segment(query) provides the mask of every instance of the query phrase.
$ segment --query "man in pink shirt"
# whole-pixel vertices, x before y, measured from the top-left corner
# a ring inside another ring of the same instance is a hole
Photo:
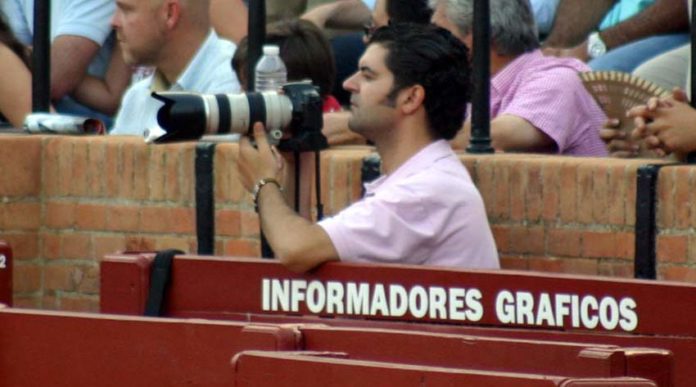
[[[533,17],[527,0],[491,0],[491,118],[491,139],[495,150],[526,152],[554,153],[578,156],[606,156],[607,152],[598,132],[606,119],[605,114],[584,88],[577,73],[590,70],[586,65],[578,60],[567,58],[545,57],[540,51]],[[449,30],[468,46],[472,46],[473,0],[431,0],[434,5],[433,23]],[[454,142],[455,147],[465,148],[468,144],[469,122]]]
[[[466,268],[499,268],[498,257],[482,199],[466,170],[447,142],[453,138],[462,125],[468,95],[470,75],[466,47],[445,30],[433,26],[405,25],[396,24],[376,30],[360,62],[358,72],[344,82],[344,88],[351,92],[351,115],[348,127],[374,143],[381,157],[384,176],[368,186],[366,197],[332,217],[314,225],[293,212],[283,199],[279,180],[283,172],[282,160],[266,141],[262,125],[256,124],[254,132],[258,150],[246,139],[241,141],[238,165],[243,184],[254,196],[263,230],[278,258],[292,270],[306,271],[324,262],[336,260],[360,262],[419,264]]]

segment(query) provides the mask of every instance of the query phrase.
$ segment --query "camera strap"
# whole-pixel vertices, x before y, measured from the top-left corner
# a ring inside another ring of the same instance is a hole
[[[157,252],[152,265],[150,280],[150,284],[144,316],[155,317],[162,316],[163,308],[165,300],[165,295],[171,276],[171,269],[174,256],[178,254],[184,254],[181,250],[170,249]]]

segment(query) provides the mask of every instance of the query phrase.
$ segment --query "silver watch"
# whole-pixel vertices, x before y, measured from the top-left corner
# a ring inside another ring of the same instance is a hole
[[[589,35],[588,40],[587,53],[590,58],[594,59],[605,54],[607,50],[606,45],[601,38],[598,32],[594,32]]]

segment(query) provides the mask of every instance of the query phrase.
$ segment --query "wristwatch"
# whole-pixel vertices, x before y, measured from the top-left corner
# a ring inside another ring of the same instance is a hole
[[[599,32],[594,32],[589,35],[588,40],[587,49],[587,53],[590,58],[594,59],[605,54],[607,50],[606,44],[604,43],[599,34]]]

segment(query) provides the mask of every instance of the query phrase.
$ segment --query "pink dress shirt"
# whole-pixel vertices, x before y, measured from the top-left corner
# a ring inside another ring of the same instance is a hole
[[[545,57],[539,49],[520,56],[497,73],[491,80],[491,118],[506,114],[522,118],[547,135],[557,144],[557,153],[578,156],[607,156],[607,149],[599,136],[599,130],[607,118],[600,107],[586,90],[577,73],[591,70],[587,65],[573,58]]]
[[[364,198],[332,217],[318,223],[329,235],[342,261],[427,265],[466,268],[499,268],[498,255],[482,199],[467,171],[446,141],[440,140],[429,145],[408,160],[390,175],[381,177],[365,186],[366,194]]]

